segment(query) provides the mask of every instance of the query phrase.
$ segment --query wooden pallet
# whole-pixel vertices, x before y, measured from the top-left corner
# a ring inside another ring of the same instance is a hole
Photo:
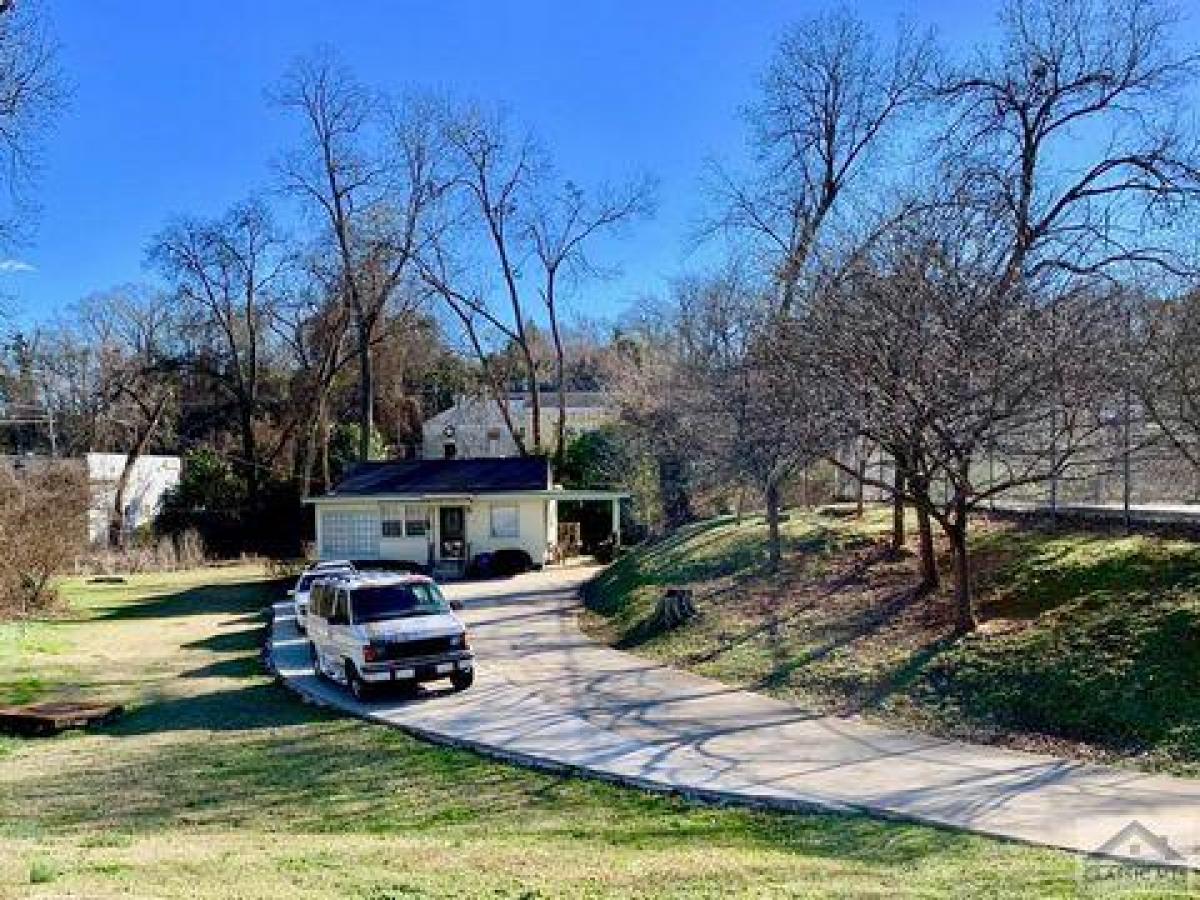
[[[0,730],[27,735],[51,735],[70,729],[106,723],[120,715],[124,709],[119,705],[78,702],[46,702],[19,706],[0,706]]]

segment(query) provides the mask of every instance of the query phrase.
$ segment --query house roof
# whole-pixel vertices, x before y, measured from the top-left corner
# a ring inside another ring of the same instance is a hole
[[[429,459],[360,463],[328,493],[327,497],[349,497],[383,495],[480,494],[547,490],[550,486],[549,463],[544,456],[510,458],[462,459]]]

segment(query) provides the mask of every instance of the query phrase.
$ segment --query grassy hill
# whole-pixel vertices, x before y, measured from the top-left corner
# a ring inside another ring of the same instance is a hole
[[[864,715],[941,734],[1200,774],[1200,545],[1182,540],[1073,531],[1050,533],[1000,521],[980,522],[973,541],[982,626],[975,636],[952,638],[952,610],[947,592],[915,597],[912,558],[892,560],[885,551],[891,512],[873,509],[862,521],[833,510],[793,514],[785,527],[787,550],[784,568],[773,578],[763,575],[765,527],[761,519],[707,521],[625,556],[592,586],[584,628],[618,646],[738,685],[784,697],[826,712]],[[661,634],[648,624],[656,600],[665,585],[693,586],[701,616],[681,629]]]
[[[1033,896],[1074,896],[1076,867],[1070,855],[935,829],[845,816],[773,814],[699,807],[602,784],[532,772],[418,742],[396,731],[329,714],[303,704],[264,675],[257,661],[264,605],[280,596],[281,586],[248,567],[133,578],[128,585],[67,584],[71,606],[58,620],[0,627],[0,703],[66,695],[110,698],[129,704],[127,716],[106,728],[44,740],[0,739],[0,897],[302,898],[549,897]]]

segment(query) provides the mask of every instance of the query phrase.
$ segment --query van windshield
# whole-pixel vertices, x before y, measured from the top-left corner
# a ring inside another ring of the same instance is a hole
[[[417,583],[355,588],[352,597],[354,622],[365,623],[416,616],[441,614],[449,611],[448,605],[434,583]]]

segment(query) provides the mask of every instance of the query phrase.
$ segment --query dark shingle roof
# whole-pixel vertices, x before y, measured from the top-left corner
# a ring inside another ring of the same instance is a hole
[[[546,490],[550,485],[548,462],[544,456],[515,458],[463,459],[434,459],[360,463],[330,492],[328,496],[359,496],[381,494],[419,495],[424,494],[470,494]]]

